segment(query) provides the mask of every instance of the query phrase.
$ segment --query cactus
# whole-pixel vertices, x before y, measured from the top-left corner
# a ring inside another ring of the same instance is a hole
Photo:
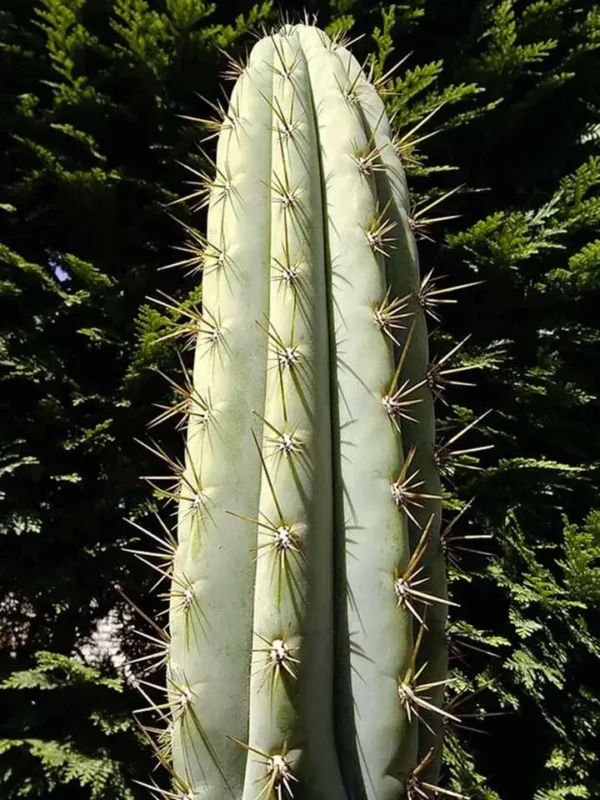
[[[161,761],[170,765],[174,788],[165,797],[209,800],[275,798],[387,800],[433,796],[436,788],[444,718],[454,718],[442,705],[447,673],[445,622],[448,603],[441,539],[440,451],[434,444],[433,394],[443,377],[442,363],[429,367],[426,319],[446,297],[429,275],[421,282],[404,172],[382,99],[344,43],[307,24],[287,25],[256,43],[245,66],[232,69],[236,80],[228,107],[214,127],[218,142],[213,176],[196,173],[188,200],[208,211],[206,236],[192,230],[187,263],[202,269],[202,313],[186,307],[180,331],[194,350],[194,370],[180,394],[187,429],[184,461],[173,464],[174,482],[155,486],[176,508],[177,535],[162,547],[168,567],[158,570],[170,578],[168,635],[159,634],[160,664],[167,663],[166,701],[153,709],[168,725],[155,747]]]

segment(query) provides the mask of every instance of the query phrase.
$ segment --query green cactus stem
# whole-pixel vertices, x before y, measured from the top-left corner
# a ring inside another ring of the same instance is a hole
[[[160,711],[169,728],[158,749],[164,761],[169,750],[174,790],[166,796],[199,800],[304,798],[308,800],[393,800],[436,788],[444,718],[453,716],[442,708],[447,669],[445,626],[448,603],[440,530],[441,498],[425,314],[436,298],[421,281],[404,172],[382,100],[345,44],[310,25],[286,25],[257,42],[246,65],[231,67],[236,80],[229,107],[211,127],[218,140],[213,176],[195,173],[189,202],[208,211],[206,236],[194,231],[184,264],[202,272],[202,311],[184,310],[183,335],[194,348],[194,367],[175,410],[184,411],[187,428],[184,462],[175,466],[176,485],[158,488],[177,507],[177,535],[168,552],[174,552],[167,643],[167,701]]]

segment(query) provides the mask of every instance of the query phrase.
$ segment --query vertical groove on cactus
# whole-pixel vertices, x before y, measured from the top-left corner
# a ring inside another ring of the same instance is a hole
[[[170,580],[168,636],[158,635],[153,662],[167,665],[166,701],[151,707],[169,727],[155,747],[162,763],[170,751],[173,796],[194,800],[284,800],[393,800],[436,792],[444,719],[456,719],[442,707],[447,674],[446,617],[449,604],[440,529],[441,507],[440,471],[455,457],[454,440],[435,446],[433,400],[464,369],[445,366],[458,347],[430,366],[426,318],[448,299],[429,274],[421,282],[405,177],[383,102],[344,43],[309,25],[286,25],[256,43],[245,66],[231,60],[228,75],[236,81],[228,110],[216,105],[217,119],[204,123],[218,143],[213,178],[191,170],[199,180],[186,199],[208,211],[206,236],[190,228],[179,265],[203,276],[203,311],[180,307],[184,322],[171,337],[194,349],[194,366],[171,409],[163,407],[153,425],[183,413],[186,438],[184,462],[174,464],[158,445],[150,448],[173,469],[167,483],[151,477],[152,485],[176,507],[177,539],[168,535],[152,567]],[[178,306],[167,298],[157,301],[170,310]]]
[[[401,468],[402,450],[381,400],[384,388],[392,382],[395,368],[391,343],[375,323],[374,310],[385,298],[387,289],[384,262],[391,227],[378,196],[374,179],[372,148],[361,117],[362,98],[356,92],[361,67],[322,46],[317,30],[307,28],[299,33],[308,57],[320,128],[321,152],[326,183],[333,318],[331,322],[335,342],[340,448],[340,476],[342,483],[344,527],[335,533],[345,537],[345,588],[349,639],[345,642],[351,666],[350,688],[353,707],[355,745],[360,765],[360,788],[354,790],[367,797],[397,796],[402,773],[416,753],[405,715],[397,700],[396,674],[403,668],[411,649],[412,631],[409,616],[395,605],[392,576],[396,565],[409,559],[406,522],[398,512],[390,492],[390,477]]]

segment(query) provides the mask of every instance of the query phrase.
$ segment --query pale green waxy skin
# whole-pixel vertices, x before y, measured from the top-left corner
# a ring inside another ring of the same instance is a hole
[[[268,327],[271,340],[264,413],[263,446],[264,471],[258,517],[296,533],[295,548],[283,554],[274,547],[272,531],[259,530],[254,607],[255,654],[250,691],[249,744],[271,754],[290,749],[290,762],[302,773],[304,789],[312,798],[345,798],[333,740],[332,673],[333,615],[332,549],[333,537],[332,478],[328,322],[323,201],[316,126],[312,106],[307,60],[297,37],[276,36],[272,104],[293,130],[291,136],[282,132],[282,120],[275,120],[271,134],[271,206],[270,261],[271,283]],[[274,686],[265,674],[265,642],[287,638],[297,662],[289,665],[296,678],[284,672]],[[254,800],[266,767],[252,757],[248,761],[243,799]],[[292,285],[283,278],[281,268],[297,270]],[[296,354],[292,364],[281,364],[286,348]]]
[[[410,720],[397,690],[411,663],[418,627],[414,616],[397,598],[393,580],[405,569],[420,533],[391,492],[412,443],[417,447],[411,471],[419,469],[423,493],[439,496],[439,480],[432,459],[434,423],[431,395],[425,387],[414,394],[423,402],[410,408],[417,422],[393,421],[383,401],[395,376],[399,348],[406,331],[383,329],[374,313],[385,301],[418,290],[418,260],[408,221],[408,200],[402,165],[394,152],[382,103],[347,50],[313,27],[298,24],[258,42],[233,91],[228,119],[219,136],[207,226],[208,251],[203,278],[203,319],[196,342],[193,387],[204,402],[189,419],[185,473],[179,505],[178,536],[169,624],[169,696],[173,703],[172,762],[180,797],[198,800],[305,798],[309,800],[391,800],[405,796],[405,781],[419,761],[427,738],[415,714]],[[415,331],[400,380],[422,381],[427,368],[427,332],[423,315],[413,297]],[[437,557],[439,526],[436,521],[424,570],[430,579],[427,590],[445,597],[444,567]],[[438,605],[434,634],[421,645],[429,650],[431,681],[445,678],[445,648],[435,633],[446,612]],[[433,512],[439,519],[439,500],[425,500],[415,514],[422,526]],[[396,222],[381,241],[371,235],[379,222]]]
[[[409,613],[397,607],[393,582],[394,567],[407,562],[409,554],[406,519],[398,512],[389,487],[402,465],[402,451],[397,434],[381,401],[393,378],[395,367],[390,341],[375,324],[374,311],[387,292],[384,257],[370,246],[366,232],[380,212],[373,170],[362,168],[359,160],[372,150],[361,116],[360,97],[356,103],[344,96],[343,89],[353,83],[354,73],[348,74],[345,58],[322,45],[323,34],[314,28],[305,28],[299,34],[308,59],[317,116],[320,123],[321,156],[328,210],[328,229],[332,319],[331,324],[335,347],[339,460],[337,474],[344,518],[337,521],[343,526],[346,591],[346,610],[349,637],[341,643],[350,656],[350,697],[343,698],[353,706],[353,725],[344,725],[346,732],[355,735],[361,787],[368,798],[398,797],[400,767],[410,768],[416,755],[416,727],[411,731],[397,697],[397,676],[406,669],[412,646],[412,628]]]
[[[181,715],[173,730],[173,762],[176,773],[201,796],[216,798],[241,796],[247,754],[227,737],[247,739],[250,679],[248,662],[252,639],[256,531],[243,520],[225,512],[256,517],[262,472],[251,433],[256,424],[252,409],[264,406],[268,352],[266,338],[255,322],[268,312],[270,283],[268,268],[271,207],[267,183],[270,178],[270,143],[264,132],[271,123],[271,113],[262,96],[270,94],[273,75],[265,66],[274,59],[273,43],[267,39],[257,44],[245,73],[234,88],[230,106],[239,113],[238,130],[223,130],[218,142],[217,167],[234,177],[231,197],[221,198],[215,190],[208,215],[207,238],[214,248],[225,249],[226,260],[222,267],[210,260],[203,275],[203,306],[222,327],[222,340],[211,344],[209,327],[198,337],[193,378],[198,395],[210,402],[210,417],[204,425],[200,417],[190,416],[187,451],[189,485],[182,488],[189,497],[199,478],[208,499],[198,513],[190,514],[190,502],[181,501],[175,574],[192,583],[193,601],[189,610],[181,610],[179,597],[173,599],[170,620],[170,670],[176,685],[186,684],[194,695],[190,711]]]
[[[418,301],[421,278],[416,243],[409,224],[409,194],[403,167],[391,144],[391,132],[382,101],[365,79],[360,83],[365,100],[363,107],[375,144],[381,148],[381,160],[387,169],[377,174],[378,187],[384,203],[390,202],[389,215],[397,223],[395,247],[387,261],[387,275],[394,296],[407,299],[408,309],[414,315],[407,324],[414,322],[414,329],[402,368],[402,379],[415,386],[425,380],[429,363],[429,352],[426,316]],[[420,401],[409,410],[414,420],[401,419],[401,431],[405,455],[414,446],[415,452],[410,471],[418,472],[418,479],[424,481],[425,493],[441,496],[440,476],[434,460],[435,432],[434,397],[426,382],[411,395]],[[420,526],[409,523],[410,543],[414,549],[432,513],[435,517],[428,534],[428,547],[423,561],[424,573],[428,579],[424,590],[443,600],[447,599],[445,559],[440,542],[441,502],[423,502],[423,508],[414,507],[413,514]],[[422,683],[443,682],[448,676],[448,662],[446,635],[447,606],[443,603],[431,603],[426,612],[427,630],[419,651],[418,664],[428,664],[422,674]],[[419,727],[419,760],[423,759],[434,746],[435,756],[421,774],[422,779],[432,782],[437,781],[441,759],[442,717],[423,708],[420,713],[427,724]],[[443,703],[444,687],[442,683],[428,692],[430,700],[439,708]],[[406,330],[397,336],[400,346],[404,345],[407,334]],[[350,54],[356,70],[361,69]]]

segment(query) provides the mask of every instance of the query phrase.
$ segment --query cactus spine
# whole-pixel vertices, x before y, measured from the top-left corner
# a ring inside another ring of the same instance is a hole
[[[184,328],[195,345],[194,368],[188,399],[185,462],[176,468],[177,488],[163,492],[177,503],[177,541],[171,576],[166,712],[174,789],[167,797],[214,800],[263,797],[344,800],[427,796],[434,791],[441,746],[442,701],[447,669],[444,631],[447,601],[440,533],[441,499],[434,444],[434,422],[425,313],[436,298],[421,287],[405,177],[381,99],[348,49],[311,25],[288,25],[257,42],[238,77],[219,129],[214,177],[201,176],[191,197],[208,208],[207,235],[194,234],[203,245],[203,314],[188,312]]]

